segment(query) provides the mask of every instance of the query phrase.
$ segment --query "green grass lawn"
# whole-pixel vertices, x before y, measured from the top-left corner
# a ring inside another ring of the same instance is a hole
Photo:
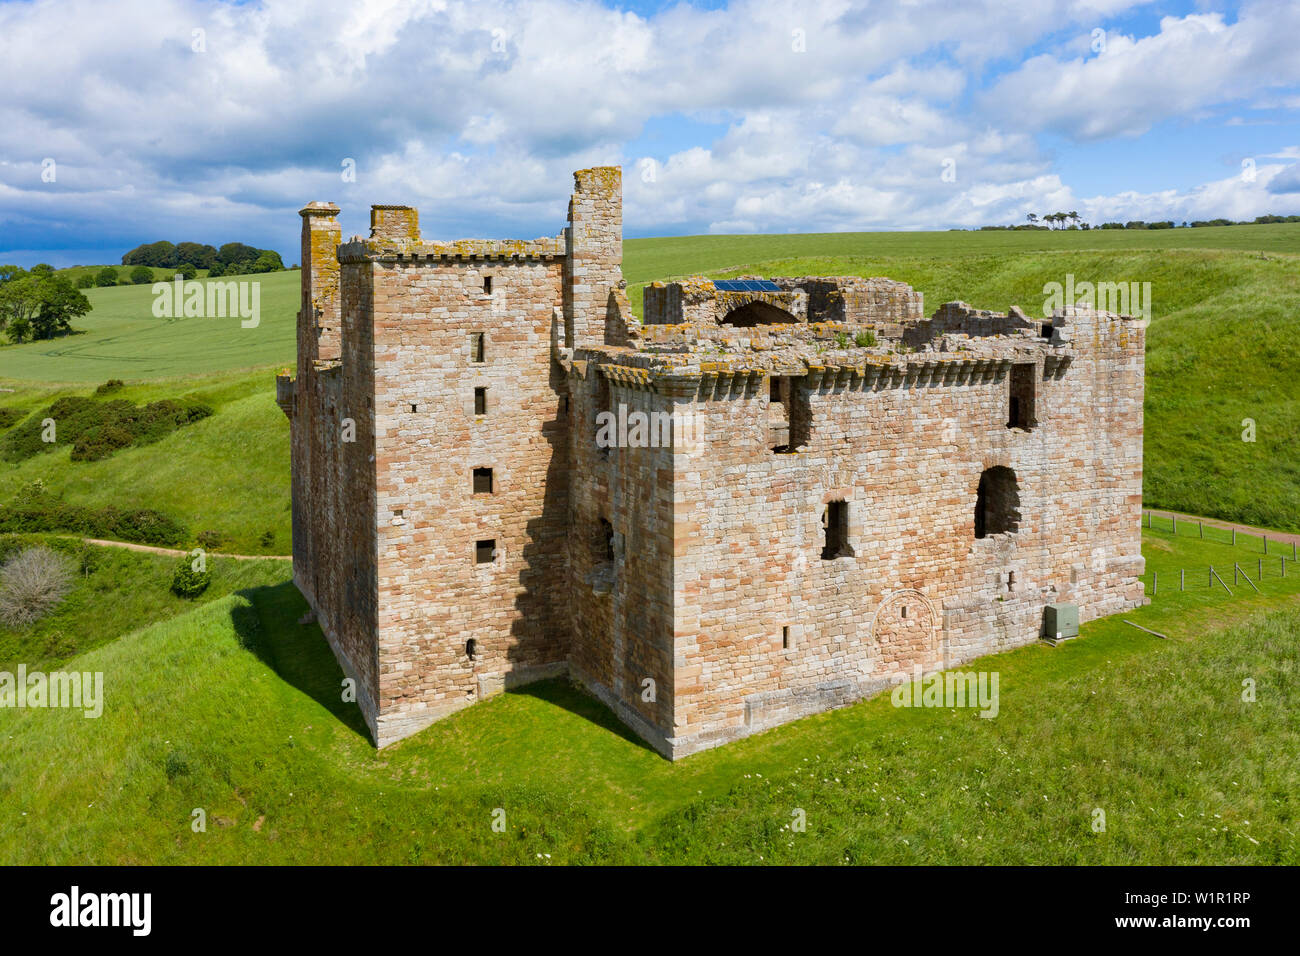
[[[1300,574],[1263,581],[1264,594],[1162,593],[1148,608],[1084,625],[1082,638],[1053,649],[1038,644],[965,665],[1000,674],[1000,713],[990,720],[968,710],[894,708],[887,694],[670,764],[634,740],[603,706],[559,680],[530,686],[467,710],[379,753],[371,748],[354,705],[339,701],[341,675],[317,627],[296,624],[306,605],[287,582],[229,595],[75,658],[68,667],[104,673],[107,706],[97,721],[61,710],[0,710],[0,863],[220,863],[591,862],[1300,863],[1300,726],[1296,725]],[[1153,531],[1145,536],[1152,571],[1220,561],[1219,545]],[[1166,641],[1126,625],[1123,617],[1169,635]],[[789,831],[795,809],[806,814],[807,832]],[[196,807],[206,812],[206,833],[190,827]],[[1244,679],[1255,680],[1256,702],[1242,701]],[[1092,831],[1096,809],[1105,810],[1106,832]],[[506,832],[491,829],[496,809],[505,811]]]

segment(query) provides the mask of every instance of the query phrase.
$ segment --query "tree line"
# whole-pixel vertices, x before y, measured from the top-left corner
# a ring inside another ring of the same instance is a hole
[[[145,266],[183,270],[188,267],[193,270],[207,270],[210,277],[229,275],[257,274],[284,270],[285,266],[279,254],[273,250],[258,248],[238,242],[226,243],[218,248],[211,245],[192,242],[174,243],[164,240],[140,245],[122,256],[123,266]]]
[[[1077,211],[1043,214],[1027,213],[1026,224],[1014,225],[993,225],[980,227],[980,231],[1052,229],[1078,229],[1082,230],[1099,229],[1107,230],[1122,229],[1137,230],[1178,228],[1179,224],[1172,220],[1150,221],[1106,222],[1095,226],[1082,220]],[[1257,216],[1254,220],[1233,221],[1225,219],[1182,221],[1181,228],[1300,222],[1300,215],[1270,215]]]

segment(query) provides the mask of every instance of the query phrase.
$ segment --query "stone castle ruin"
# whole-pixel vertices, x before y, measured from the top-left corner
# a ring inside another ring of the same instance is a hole
[[[349,678],[377,745],[396,741],[455,711],[525,682],[567,674],[594,693],[652,747],[672,759],[862,698],[909,677],[1038,640],[1047,604],[1071,603],[1083,621],[1143,604],[1140,534],[1144,333],[1141,322],[1112,314],[1066,308],[1045,322],[948,303],[926,318],[918,291],[885,278],[823,277],[656,282],[645,289],[642,320],[632,315],[621,272],[621,172],[616,167],[578,171],[565,231],[529,241],[424,240],[414,207],[373,206],[371,236],[343,242],[334,204],[304,207],[297,374],[277,380],[277,399],[292,421],[294,576]]]

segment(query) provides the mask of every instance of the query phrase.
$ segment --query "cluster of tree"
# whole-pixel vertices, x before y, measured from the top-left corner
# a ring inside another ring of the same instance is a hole
[[[71,332],[71,320],[86,315],[91,309],[89,301],[68,278],[58,275],[50,265],[41,263],[28,271],[14,265],[0,265],[0,328],[12,343],[51,339]]]
[[[173,243],[162,240],[139,246],[122,256],[122,264],[128,266],[149,266],[170,269],[208,270],[210,276],[221,276],[265,273],[284,270],[285,266],[279,254],[273,250],[261,249],[237,242],[227,243],[218,248],[205,244],[190,242]]]
[[[1051,214],[1046,214],[1041,217],[1034,213],[1027,214],[1026,219],[1031,226],[1041,223],[1045,224],[1050,228],[1077,228],[1088,229],[1092,227],[1087,223],[1083,222],[1077,211],[1064,212],[1059,211]]]
[[[1052,229],[1058,227],[1062,228],[1088,230],[1094,228],[1106,230],[1125,229],[1136,230],[1177,228],[1178,224],[1173,220],[1149,222],[1145,221],[1107,222],[1094,227],[1081,220],[1077,211],[1050,213],[1041,217],[1033,213],[1027,215],[1028,224],[981,226],[980,231]],[[1300,215],[1263,215],[1249,221],[1234,221],[1225,219],[1182,221],[1181,228],[1198,227],[1300,222]]]

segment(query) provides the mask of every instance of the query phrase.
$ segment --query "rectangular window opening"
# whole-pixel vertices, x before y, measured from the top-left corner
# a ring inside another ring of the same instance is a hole
[[[1037,366],[1031,363],[1020,363],[1012,366],[1010,378],[1009,411],[1007,427],[1030,430],[1037,424],[1035,416],[1035,398]]]
[[[471,339],[471,361],[475,363],[481,363],[485,362],[485,333],[481,332],[473,332],[470,337]]]
[[[783,454],[795,453],[807,445],[810,437],[811,427],[810,392],[802,383],[802,379],[791,376],[771,376],[769,390],[768,424],[769,428],[769,445],[774,453]]]
[[[473,468],[473,490],[475,494],[491,494],[493,491],[493,472],[492,468]]]
[[[474,415],[485,415],[487,411],[487,391],[486,387],[474,387]]]
[[[842,500],[829,502],[823,516],[825,540],[821,556],[823,560],[832,560],[837,558],[854,556],[848,541],[848,503]]]
[[[476,564],[490,564],[495,560],[496,550],[495,539],[476,540],[475,553],[475,558]]]
[[[488,295],[492,294],[493,288],[493,278],[490,276],[484,276],[483,281],[483,292]]]
[[[790,627],[787,625],[782,627],[782,645],[783,649],[787,650],[791,649],[791,644]]]

